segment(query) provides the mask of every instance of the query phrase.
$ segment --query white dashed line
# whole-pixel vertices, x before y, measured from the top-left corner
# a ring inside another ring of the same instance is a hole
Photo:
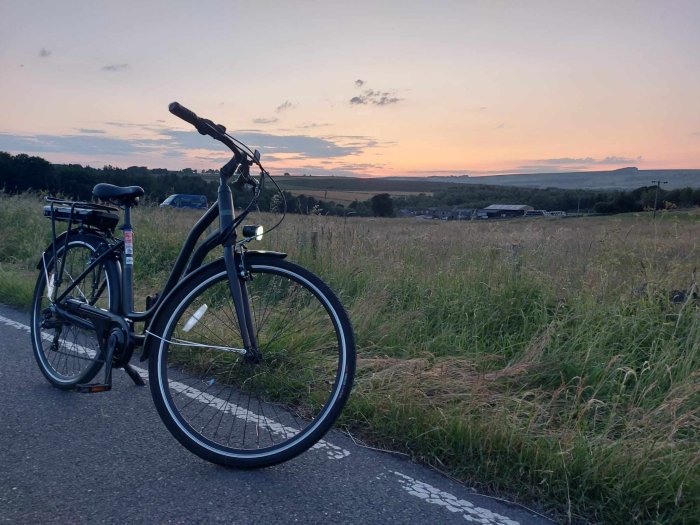
[[[467,522],[472,523],[477,523],[485,525],[519,525],[519,522],[481,507],[476,506],[470,502],[438,489],[430,485],[398,472],[392,471],[398,478],[399,485],[410,494],[428,503],[442,506],[447,510],[453,513],[460,513]]]
[[[208,405],[218,407],[229,405],[231,404],[226,401],[178,382],[169,381],[172,387],[176,390],[186,395],[191,398]],[[310,448],[324,452],[328,458],[333,460],[342,459],[350,455],[350,451],[332,444],[324,440],[321,440]],[[245,415],[252,420],[262,422],[273,431],[288,432],[292,430],[265,416],[261,416],[256,414],[251,411],[247,411]],[[26,325],[0,315],[0,322],[8,326],[30,333],[31,331],[30,327]],[[143,379],[148,379],[148,371],[133,365],[132,366]],[[94,351],[76,344],[79,350],[89,355],[94,355]],[[234,404],[232,408],[237,408]]]
[[[1,322],[7,325],[26,332],[30,334],[31,330],[30,327],[0,315],[0,322]]]

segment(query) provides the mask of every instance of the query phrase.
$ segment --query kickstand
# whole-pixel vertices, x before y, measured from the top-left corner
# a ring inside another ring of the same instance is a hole
[[[98,383],[80,384],[76,385],[76,390],[81,393],[93,393],[109,391],[112,387],[112,362],[118,339],[115,331],[109,335],[107,342],[107,350],[104,364],[105,370],[105,377],[103,383]]]
[[[80,384],[76,385],[76,391],[83,393],[92,393],[108,391],[112,389],[112,365],[114,353],[119,343],[119,332],[113,331],[109,336],[107,342],[107,348],[105,362],[105,377],[103,383]],[[137,370],[127,362],[122,368],[137,386],[146,386],[145,382]]]
[[[137,370],[130,364],[128,363],[123,366],[124,370],[129,376],[135,384],[137,386],[143,386],[147,385]]]

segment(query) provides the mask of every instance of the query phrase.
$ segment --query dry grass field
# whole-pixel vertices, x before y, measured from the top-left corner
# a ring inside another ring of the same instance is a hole
[[[693,212],[662,213],[653,222],[650,214],[582,218],[468,222],[292,216],[259,247],[288,251],[289,257],[321,275],[341,297],[354,324],[358,346],[358,374],[355,390],[340,423],[359,439],[408,453],[484,490],[536,504],[566,522],[645,523],[692,523],[700,512],[700,305],[693,294],[700,257],[700,214]],[[26,308],[30,303],[37,259],[49,240],[49,222],[42,218],[36,197],[3,197],[0,206],[0,300]],[[163,282],[196,212],[139,208],[134,215],[139,300]],[[312,231],[319,242],[311,244]]]

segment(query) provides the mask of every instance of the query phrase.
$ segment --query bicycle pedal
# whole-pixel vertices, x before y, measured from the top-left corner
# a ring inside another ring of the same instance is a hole
[[[98,383],[92,383],[90,384],[79,384],[75,386],[77,392],[82,393],[96,393],[103,392],[111,390],[112,386],[110,384]]]

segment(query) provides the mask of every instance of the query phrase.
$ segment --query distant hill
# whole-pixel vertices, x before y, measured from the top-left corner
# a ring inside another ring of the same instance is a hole
[[[536,188],[589,189],[614,190],[630,190],[641,187],[652,185],[652,181],[659,180],[669,182],[661,186],[667,189],[672,189],[689,187],[694,188],[700,188],[700,169],[666,170],[640,170],[633,167],[609,171],[550,173],[477,176],[428,177],[429,180],[452,183],[500,185]]]
[[[418,193],[423,192],[428,193],[451,186],[461,186],[462,179],[451,180],[448,178],[444,180],[432,178],[364,177],[297,176],[289,176],[285,177],[275,177],[276,182],[284,189],[294,192],[301,192],[311,190],[344,191],[353,191],[377,193],[384,192],[414,192]],[[486,180],[483,184],[490,184]]]
[[[453,188],[462,188],[466,185],[476,185],[495,188],[502,187],[530,189],[540,189],[555,188],[563,190],[630,191],[640,188],[654,186],[653,181],[660,180],[668,183],[660,185],[662,189],[667,191],[684,188],[700,189],[700,169],[668,170],[639,170],[635,166],[616,170],[606,171],[523,174],[481,176],[386,177],[285,176],[275,178],[282,188],[296,194],[305,194],[346,204],[354,200],[365,200],[378,193],[386,192],[394,196],[423,193],[428,194]]]

